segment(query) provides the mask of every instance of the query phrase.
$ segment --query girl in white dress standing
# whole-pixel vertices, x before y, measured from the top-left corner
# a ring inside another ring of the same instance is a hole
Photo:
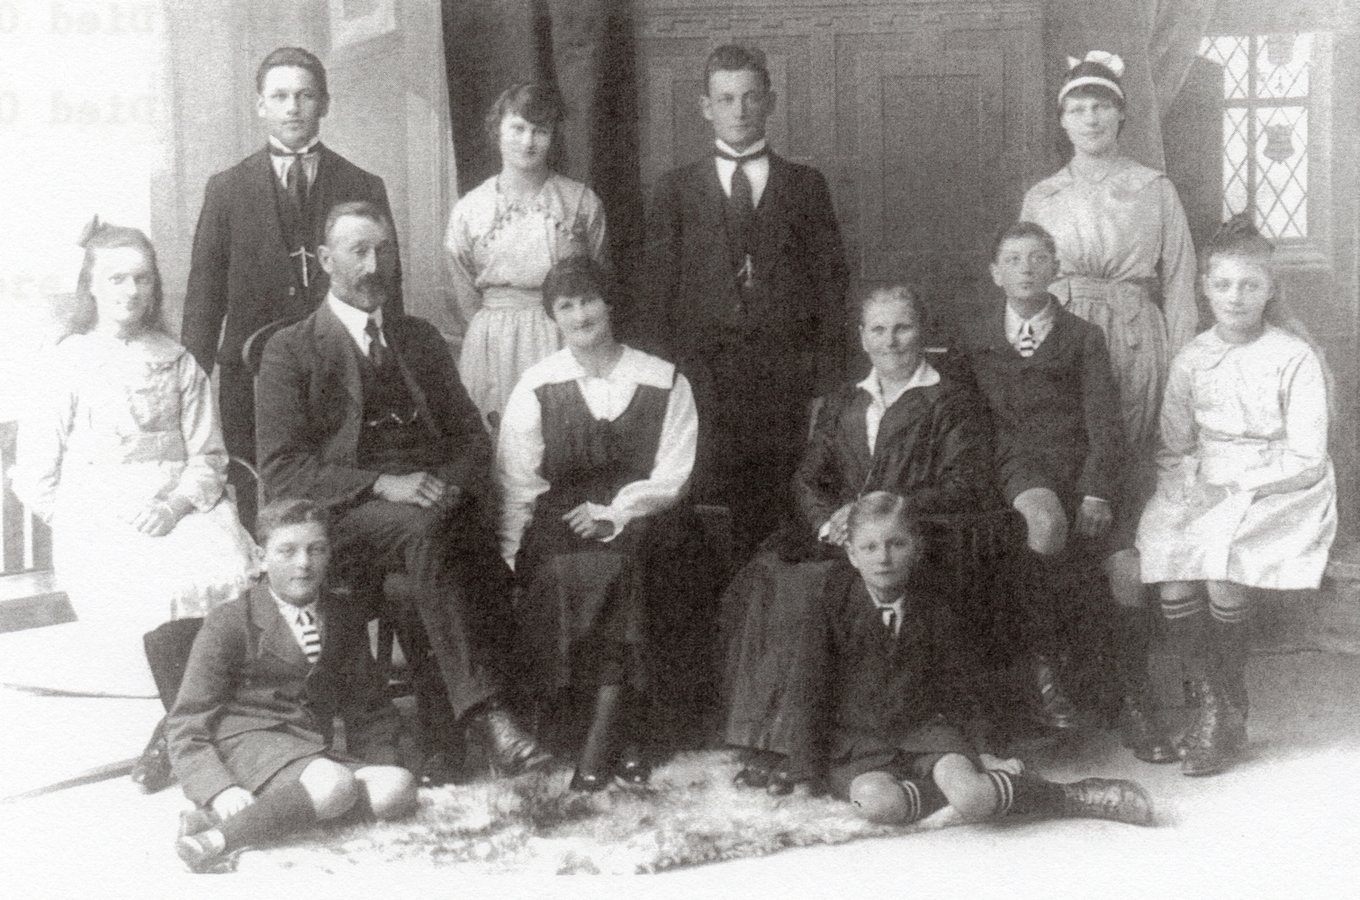
[[[520,84],[507,89],[491,108],[486,121],[488,132],[500,150],[502,171],[469,192],[454,205],[444,243],[450,256],[456,304],[466,326],[459,362],[460,379],[494,432],[510,393],[526,369],[561,348],[558,328],[543,310],[541,292],[544,276],[558,262],[572,256],[587,256],[604,264],[605,218],[602,202],[589,187],[553,172],[549,165],[551,145],[563,114],[559,99],[549,88],[535,84]]]
[[[1206,251],[1203,285],[1217,322],[1193,340],[1173,361],[1161,413],[1157,490],[1143,512],[1137,539],[1144,581],[1157,584],[1173,643],[1200,695],[1199,717],[1182,742],[1184,774],[1208,775],[1226,768],[1245,746],[1248,699],[1243,670],[1249,649],[1247,623],[1253,589],[1309,589],[1318,587],[1336,530],[1335,477],[1327,446],[1329,416],[1327,378],[1322,360],[1284,311],[1272,265],[1273,246],[1241,216],[1224,226]]]

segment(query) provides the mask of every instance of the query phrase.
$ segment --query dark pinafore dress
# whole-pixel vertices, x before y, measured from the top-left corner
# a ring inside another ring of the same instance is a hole
[[[578,538],[562,517],[585,501],[607,506],[624,485],[650,477],[654,466],[669,399],[669,389],[639,384],[627,408],[613,421],[594,418],[575,380],[537,387],[545,449],[541,471],[550,488],[538,498],[515,565],[524,590],[518,610],[523,641],[531,651],[533,682],[546,690],[622,683],[639,691],[648,688],[647,643],[646,562],[653,534],[663,528],[670,512],[634,519],[610,542]]]

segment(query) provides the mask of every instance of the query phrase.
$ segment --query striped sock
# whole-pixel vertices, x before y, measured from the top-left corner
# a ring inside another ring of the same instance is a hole
[[[986,774],[990,779],[997,794],[998,802],[995,815],[1001,816],[1010,812],[1014,804],[1014,786],[1011,776],[1006,772],[998,770],[988,770]]]

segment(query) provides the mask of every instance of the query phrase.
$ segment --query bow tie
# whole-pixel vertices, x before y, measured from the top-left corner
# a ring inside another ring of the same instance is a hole
[[[270,155],[274,157],[290,157],[296,159],[304,159],[313,155],[319,151],[320,147],[319,142],[301,150],[291,150],[279,147],[270,142],[267,146]]]
[[[767,157],[770,153],[768,145],[759,150],[740,156],[729,153],[720,148],[715,147],[715,155],[719,158],[724,159],[739,164],[749,161],[753,161],[762,158]]]

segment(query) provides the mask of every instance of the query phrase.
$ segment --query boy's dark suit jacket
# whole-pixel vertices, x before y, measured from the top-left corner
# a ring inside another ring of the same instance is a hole
[[[771,152],[769,178],[759,204],[754,258],[757,278],[769,288],[762,299],[742,311],[726,225],[726,199],[712,156],[666,173],[658,183],[647,220],[644,277],[645,310],[641,319],[668,356],[684,365],[724,349],[720,342],[740,336],[747,352],[777,354],[784,374],[769,393],[799,400],[837,388],[842,377],[846,314],[845,298],[849,277],[835,213],[824,177],[814,168],[789,162]]]
[[[296,320],[315,310],[328,291],[329,280],[315,260],[309,261],[309,287],[303,286],[299,262],[288,255],[299,248],[286,244],[278,204],[277,180],[267,147],[209,179],[195,234],[180,340],[209,374],[220,360],[224,382],[220,392],[224,433],[229,453],[253,458],[253,407],[248,375],[240,360],[244,341],[258,329],[279,319]],[[311,250],[322,241],[325,218],[335,204],[353,201],[370,201],[392,218],[383,180],[363,170],[321,144],[317,176],[309,191],[307,231]]]
[[[212,610],[196,638],[183,681],[168,720],[170,750],[175,771],[188,798],[201,806],[237,781],[216,748],[216,742],[248,732],[277,729],[317,745],[318,752],[331,744],[333,718],[339,716],[345,721],[346,755],[373,764],[396,764],[397,712],[385,694],[385,686],[369,650],[367,624],[352,604],[324,591],[316,610],[323,649],[315,666],[309,664],[264,581],[241,596]]]
[[[911,591],[905,599],[903,621],[896,637],[885,625],[858,572],[843,560],[829,570],[822,592],[807,605],[797,661],[789,675],[793,709],[798,710],[797,727],[791,729],[789,755],[795,770],[815,774],[852,757],[898,749],[917,753],[972,752],[956,728],[969,711],[970,681],[978,671],[972,648],[965,643],[947,603],[933,595]]]
[[[357,451],[363,414],[363,394],[358,347],[335,314],[324,303],[313,314],[273,335],[264,349],[258,387],[259,427],[256,435],[265,498],[303,497],[331,507],[344,506],[363,498],[381,473],[357,467]],[[383,334],[408,386],[432,441],[438,442],[447,461],[435,474],[460,488],[469,499],[486,497],[492,447],[478,412],[459,379],[446,342],[432,325],[421,319],[398,314],[384,308]]]
[[[997,476],[1008,503],[1028,488],[1049,487],[1067,504],[1078,503],[1083,496],[1095,496],[1119,506],[1121,475],[1127,456],[1118,392],[1102,330],[1060,307],[1054,298],[1056,313],[1052,330],[1030,359],[1022,358],[1005,337],[1005,304],[998,305],[991,315],[965,323],[961,336],[978,384],[990,407],[995,433]]]

